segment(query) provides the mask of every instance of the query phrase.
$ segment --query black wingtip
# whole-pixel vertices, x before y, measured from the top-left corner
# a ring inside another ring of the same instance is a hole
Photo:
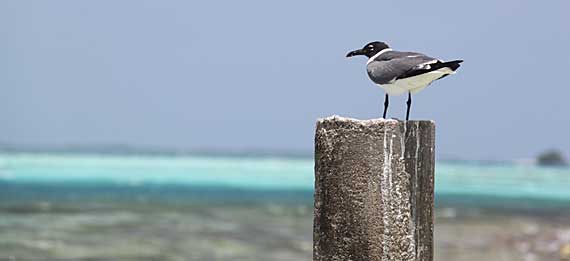
[[[447,67],[454,71],[458,69],[460,67],[460,63],[464,62],[462,61],[464,60],[455,60],[451,61],[445,62],[441,64],[440,68],[443,67]]]

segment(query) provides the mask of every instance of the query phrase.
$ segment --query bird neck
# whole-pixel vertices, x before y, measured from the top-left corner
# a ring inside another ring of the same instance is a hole
[[[371,63],[373,61],[382,54],[393,50],[390,48],[386,48],[382,50],[377,53],[368,59],[367,64]]]

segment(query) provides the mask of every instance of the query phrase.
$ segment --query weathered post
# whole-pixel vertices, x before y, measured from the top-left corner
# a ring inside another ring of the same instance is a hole
[[[433,261],[434,157],[435,125],[433,121],[357,120],[334,116],[317,121],[315,142],[315,176],[313,248],[313,260],[318,261],[340,260],[366,261]]]

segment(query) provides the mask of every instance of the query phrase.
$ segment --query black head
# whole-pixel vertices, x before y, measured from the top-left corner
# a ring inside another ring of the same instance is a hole
[[[346,56],[346,57],[350,57],[359,55],[363,55],[368,57],[369,58],[373,56],[379,52],[390,47],[387,44],[383,42],[376,41],[367,44],[361,49],[356,50],[349,52]]]

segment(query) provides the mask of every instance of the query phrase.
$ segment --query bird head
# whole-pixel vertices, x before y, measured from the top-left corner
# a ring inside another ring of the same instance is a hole
[[[390,47],[387,44],[383,42],[382,42],[377,41],[366,44],[362,49],[355,50],[350,52],[345,57],[349,57],[361,55],[367,56],[369,58],[373,56],[379,52]]]

